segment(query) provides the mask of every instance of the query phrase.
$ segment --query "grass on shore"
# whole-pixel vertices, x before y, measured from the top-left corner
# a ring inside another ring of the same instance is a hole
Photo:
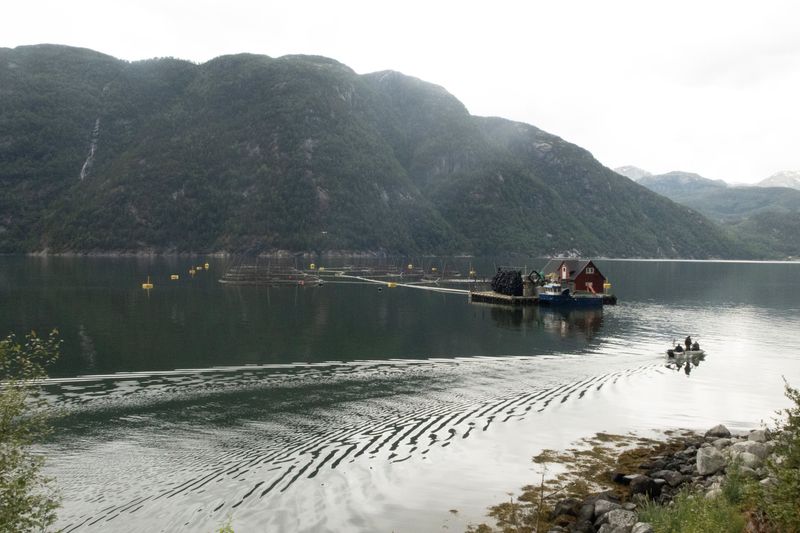
[[[683,490],[676,495],[670,506],[663,506],[648,500],[642,500],[639,504],[639,521],[651,523],[655,532],[660,533],[741,533],[744,529],[747,522],[740,502],[731,501],[729,494],[737,491],[740,488],[732,488],[727,492],[724,486],[722,495],[708,499],[704,493],[688,489]],[[727,481],[725,486],[730,485]]]

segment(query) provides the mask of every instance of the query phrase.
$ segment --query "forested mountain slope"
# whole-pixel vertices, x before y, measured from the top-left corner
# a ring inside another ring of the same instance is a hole
[[[50,45],[0,49],[0,252],[194,251],[199,252],[344,251],[386,253],[578,253],[586,255],[668,257],[751,257],[752,252],[696,212],[667,200],[605,168],[585,150],[534,127],[497,118],[475,117],[445,89],[392,71],[360,75],[335,60],[311,56],[271,57],[245,54],[220,57],[200,65],[170,58],[129,63],[89,50]]]

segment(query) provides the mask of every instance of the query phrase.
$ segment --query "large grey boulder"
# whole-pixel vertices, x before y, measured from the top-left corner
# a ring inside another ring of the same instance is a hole
[[[724,438],[731,438],[731,433],[724,425],[720,424],[710,429],[705,433],[705,437]]]
[[[637,513],[621,509],[618,509],[607,512],[606,516],[608,525],[613,527],[628,528],[628,530],[633,527],[638,520]]]
[[[720,450],[729,446],[730,446],[731,442],[732,442],[730,438],[720,438],[713,441],[712,444],[714,447]]]
[[[707,448],[703,448],[698,451],[696,459],[696,465],[699,475],[705,476],[713,474],[725,468],[727,462],[725,457],[720,451],[713,447],[709,447]]]
[[[619,529],[622,531],[629,532],[633,525],[638,521],[636,512],[622,509],[615,509],[606,513],[596,521],[596,525],[602,526],[606,525],[610,526],[610,530],[615,531]]]
[[[576,522],[587,522],[591,523],[595,516],[595,502],[585,502],[581,507]]]
[[[755,430],[750,433],[747,440],[761,443],[766,443],[769,439],[769,434],[767,430]]]
[[[748,452],[740,452],[738,453],[733,453],[731,456],[731,462],[737,462],[742,467],[752,469],[756,469],[763,465],[763,461],[757,456],[752,453]]]
[[[633,527],[630,533],[655,533],[652,525],[648,523],[644,522],[637,522]]]
[[[745,452],[753,454],[763,461],[765,460],[768,454],[768,448],[763,442],[749,441],[742,441],[732,444],[729,448],[729,452],[732,457]]]
[[[639,474],[633,477],[630,482],[630,491],[632,495],[642,494],[652,498],[657,498],[661,492],[661,484],[656,482],[655,480],[648,476]]]
[[[676,471],[672,470],[662,470],[653,473],[652,476],[655,479],[663,479],[673,488],[678,486],[686,481],[686,477],[680,473]]]
[[[600,499],[595,502],[594,507],[594,515],[599,517],[614,509],[619,509],[623,506],[617,503],[602,499]]]

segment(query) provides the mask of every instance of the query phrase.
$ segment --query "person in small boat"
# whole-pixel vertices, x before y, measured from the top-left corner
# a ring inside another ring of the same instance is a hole
[[[684,351],[683,347],[679,344],[677,344],[674,350],[675,353],[683,353]]]
[[[690,336],[687,336],[684,342],[686,352],[690,350],[692,345],[692,341]]]
[[[698,342],[694,342],[691,347],[692,351],[698,351],[700,350],[700,346]]]

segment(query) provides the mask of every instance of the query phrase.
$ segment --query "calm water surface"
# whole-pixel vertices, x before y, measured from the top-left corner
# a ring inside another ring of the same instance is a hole
[[[64,499],[58,525],[68,531],[211,531],[230,517],[237,531],[423,531],[458,530],[484,519],[485,508],[540,477],[530,458],[546,447],[564,447],[598,431],[651,433],[656,429],[682,428],[703,429],[720,422],[739,430],[752,429],[784,405],[782,378],[800,384],[800,264],[598,261],[598,267],[612,280],[621,305],[602,310],[565,313],[534,309],[514,310],[467,303],[466,296],[400,288],[380,291],[373,285],[327,283],[321,287],[230,287],[216,282],[228,263],[212,259],[211,269],[192,278],[183,275],[193,261],[179,258],[156,259],[36,258],[0,257],[0,330],[21,332],[59,327],[65,351],[46,389],[59,413],[55,436],[46,446],[49,473],[57,477]],[[695,366],[667,366],[662,355],[670,340],[694,335],[709,355]],[[494,260],[475,261],[483,275],[492,273]],[[148,293],[138,287],[149,274],[157,287]],[[453,261],[449,267],[466,271],[470,266]],[[181,273],[181,281],[167,281],[170,273]]]

